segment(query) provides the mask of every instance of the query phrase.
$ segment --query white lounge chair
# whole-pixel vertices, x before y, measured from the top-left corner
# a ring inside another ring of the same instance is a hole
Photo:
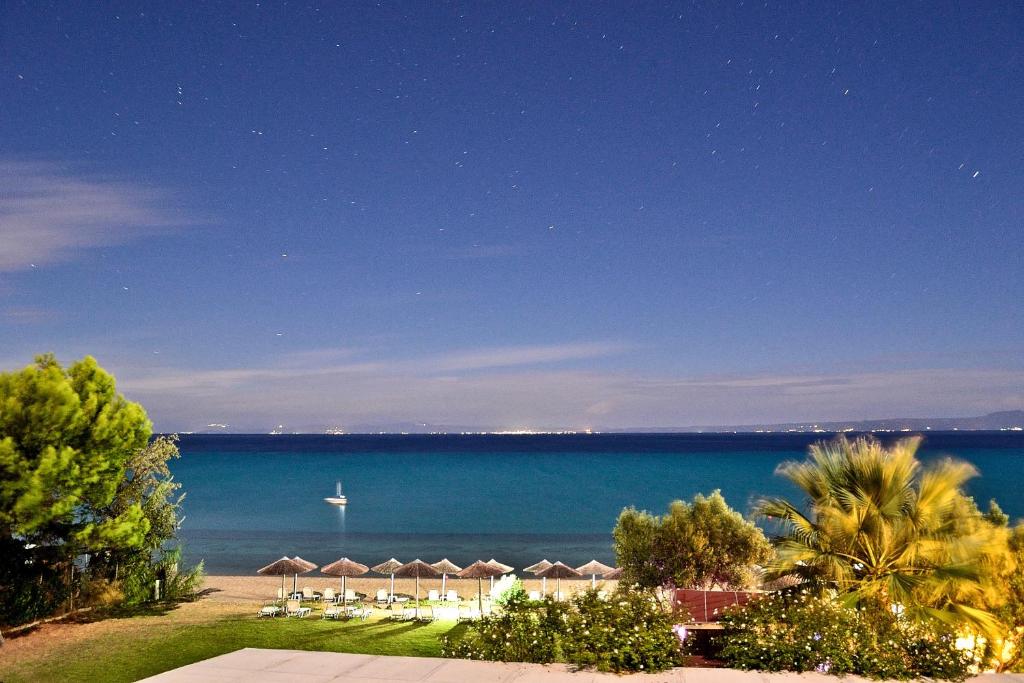
[[[538,591],[530,591],[527,598],[531,601],[537,601],[541,600],[541,593]]]
[[[411,607],[407,607],[397,601],[391,604],[391,612],[390,617],[392,620],[403,621],[407,621],[415,619],[416,615],[415,609]]]
[[[280,615],[282,611],[282,607],[275,605],[264,605],[257,614],[257,617],[274,617]]]
[[[375,603],[379,606],[384,606],[388,605],[390,601],[389,592],[385,589],[379,589],[376,593]]]
[[[445,598],[446,602],[450,602],[457,603],[460,601],[458,594],[455,590],[448,590]]]
[[[353,589],[346,589],[344,596],[344,602],[349,603],[358,602],[358,597],[356,593]]]
[[[307,616],[312,612],[311,608],[301,606],[300,600],[295,599],[287,601],[286,605],[285,614],[287,616],[292,616],[302,618]]]
[[[470,621],[479,619],[481,615],[479,608],[474,604],[472,605],[460,605],[458,616],[458,621]]]
[[[319,601],[322,596],[318,593],[314,591],[311,587],[307,586],[302,588],[302,599],[310,601]]]
[[[428,590],[427,602],[436,602],[440,601],[440,596],[438,590]]]
[[[361,607],[349,608],[349,616],[353,618],[357,618],[364,621],[372,615],[373,608],[368,606],[366,607]]]
[[[329,587],[324,590],[322,598],[323,602],[335,602],[336,598],[336,594],[333,588]]]
[[[322,616],[323,619],[340,619],[344,612],[344,607],[333,604],[331,605],[325,606]]]

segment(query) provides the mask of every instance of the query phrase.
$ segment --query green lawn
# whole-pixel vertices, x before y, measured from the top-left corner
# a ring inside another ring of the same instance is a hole
[[[252,617],[226,618],[198,625],[160,624],[159,617],[139,617],[125,620],[116,633],[64,646],[40,659],[18,662],[6,661],[0,650],[0,681],[7,683],[59,680],[101,682],[131,681],[245,647],[292,649],[412,656],[440,656],[439,636],[454,630],[458,632],[465,628],[448,623],[423,624],[390,621],[385,619],[346,622],[324,621],[318,618],[292,619],[256,619]]]

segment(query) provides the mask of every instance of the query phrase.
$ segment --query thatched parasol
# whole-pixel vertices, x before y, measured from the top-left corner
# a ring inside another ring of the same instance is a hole
[[[614,579],[618,579],[622,578],[623,570],[621,567],[617,567],[603,574],[603,578],[611,580]]]
[[[455,574],[463,569],[450,561],[446,558],[443,559],[431,565],[431,566],[442,574],[442,583],[441,594],[443,600],[446,593],[446,578],[447,574]]]
[[[420,559],[417,559],[409,563],[402,565],[394,570],[394,575],[401,577],[415,577],[416,581],[416,608],[415,617],[419,620],[419,580],[421,576],[431,578],[441,577],[441,573]]]
[[[478,560],[456,574],[461,578],[478,578],[478,599],[480,614],[483,615],[482,600],[482,578],[488,577],[501,576],[504,572],[499,567]]]
[[[514,567],[501,563],[493,558],[487,563],[497,568],[502,570],[501,575],[514,571]],[[494,576],[490,576],[490,587],[493,591],[494,583]]]
[[[390,575],[391,580],[390,589],[390,594],[389,603],[394,601],[394,572],[404,564],[393,557],[385,562],[379,564],[372,567],[371,571],[384,575]]]
[[[596,587],[596,574],[605,574],[605,573],[612,570],[613,568],[599,562],[595,559],[581,566],[576,568],[576,571],[583,575],[590,574],[592,577],[592,588]]]
[[[581,573],[557,560],[552,566],[538,573],[538,576],[556,579],[556,598],[561,600],[560,585],[561,578],[578,578],[582,576]]]
[[[331,576],[341,576],[341,586],[342,603],[344,606],[347,602],[346,579],[350,576],[360,576],[368,572],[369,568],[365,565],[353,561],[347,558],[342,558],[334,562],[321,568],[321,573]]]
[[[294,580],[297,585],[297,575],[301,573],[306,573],[312,569],[307,562],[298,558],[294,559],[283,556],[282,558],[258,570],[257,573],[264,575],[280,575],[282,579],[281,597],[285,598],[285,577],[290,574],[296,575]]]
[[[523,569],[524,571],[536,575],[540,572],[552,566],[551,562],[545,559],[543,560]],[[542,577],[542,596],[546,594],[546,577]]]

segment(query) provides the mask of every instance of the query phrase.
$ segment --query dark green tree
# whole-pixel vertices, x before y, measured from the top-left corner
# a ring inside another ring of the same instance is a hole
[[[613,532],[617,561],[624,571],[624,579],[645,586],[669,585],[681,588],[708,588],[715,586],[738,588],[747,587],[754,582],[753,565],[765,562],[773,556],[771,546],[761,530],[728,505],[717,489],[708,496],[697,494],[691,503],[676,501],[671,504],[666,515],[659,518],[630,508],[623,511]]]
[[[115,509],[110,507],[132,458],[146,448],[152,429],[144,409],[116,392],[114,379],[89,356],[65,369],[50,354],[37,357],[35,364],[16,372],[0,373],[0,593],[6,594],[0,621],[12,621],[39,616],[65,597],[79,557],[118,549],[138,549],[152,528],[141,501],[129,501]]]
[[[177,565],[181,554],[179,548],[173,544],[181,522],[181,504],[185,497],[170,471],[167,462],[179,457],[176,435],[164,435],[156,438],[132,456],[126,466],[125,473],[110,504],[94,512],[100,517],[117,517],[134,506],[140,506],[148,527],[138,547],[114,547],[94,556],[91,568],[99,575],[116,584],[122,590],[125,602],[131,604],[143,602],[153,597],[155,580],[161,580],[163,597],[177,597],[193,588],[201,576],[201,565],[184,574],[178,574]]]

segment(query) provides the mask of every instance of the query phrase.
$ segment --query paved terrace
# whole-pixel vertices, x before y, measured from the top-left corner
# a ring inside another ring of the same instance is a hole
[[[650,683],[838,683],[857,683],[866,680],[855,676],[839,678],[818,674],[770,674],[706,668],[682,668],[655,675],[645,674],[620,675],[591,672],[573,672],[563,665],[550,665],[484,662],[452,659],[401,657],[247,648],[163,673],[144,680],[154,683],[206,683],[236,681],[251,683],[326,683],[330,682],[371,683],[405,682],[460,683],[479,681],[498,683],[599,683],[603,682]],[[1024,683],[1024,674],[981,675],[971,680],[997,683]]]

